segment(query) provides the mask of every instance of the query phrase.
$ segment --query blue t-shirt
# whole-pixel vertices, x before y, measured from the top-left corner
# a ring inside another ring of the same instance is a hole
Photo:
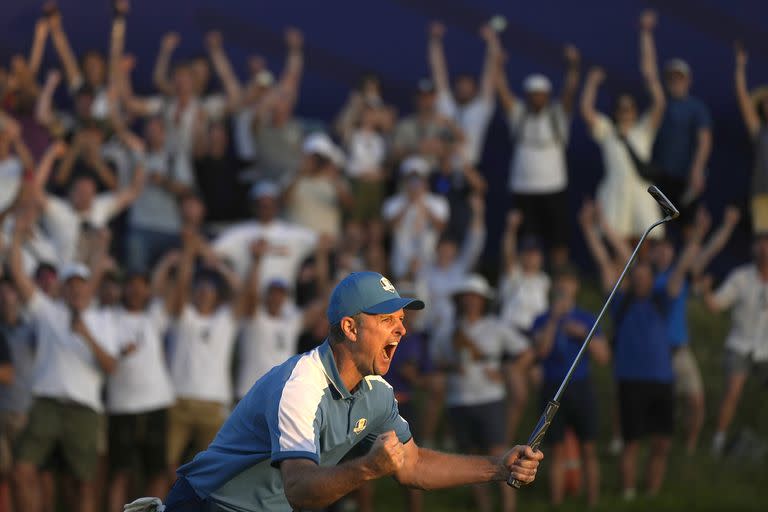
[[[552,349],[548,356],[542,362],[545,382],[561,382],[572,364],[584,341],[583,337],[572,337],[565,332],[564,325],[568,322],[574,322],[580,324],[588,331],[596,320],[595,316],[578,308],[574,308],[559,321]],[[585,380],[589,375],[589,355],[585,354],[572,375],[572,381]],[[534,319],[532,330],[534,336],[548,323],[551,315],[549,311]],[[595,332],[596,337],[600,335],[600,329]]]
[[[671,350],[667,335],[667,318],[669,314],[670,304],[667,294],[654,292],[653,296],[641,299],[633,298],[624,294],[618,294],[612,304],[612,311],[615,322],[615,353],[614,357],[616,377],[620,380],[647,380],[667,383],[673,380]]]
[[[689,293],[689,282],[685,280],[678,295],[670,299],[669,306],[669,313],[667,319],[667,334],[670,345],[674,348],[687,344],[689,340],[687,320],[687,301]],[[658,274],[654,284],[654,293],[665,293],[668,281],[672,270],[668,269]]]
[[[663,169],[670,176],[683,180],[687,179],[697,144],[699,131],[704,128],[711,128],[712,121],[708,108],[698,99],[688,96],[684,98],[669,98],[662,123],[656,137],[653,154],[653,161]]]
[[[236,407],[208,448],[178,470],[199,496],[217,504],[226,510],[256,512],[264,510],[288,512],[292,510],[285,497],[279,462],[289,459],[305,458],[323,466],[334,466],[354,448],[369,448],[377,436],[393,429],[404,444],[411,439],[409,425],[400,416],[391,386],[379,376],[366,376],[353,394],[348,391],[340,378],[330,346],[327,341],[314,350],[291,358],[259,379]]]

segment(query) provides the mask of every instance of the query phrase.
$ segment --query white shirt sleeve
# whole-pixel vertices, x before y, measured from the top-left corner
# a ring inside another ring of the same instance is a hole
[[[26,309],[32,318],[37,319],[43,317],[51,317],[50,312],[54,307],[53,301],[44,293],[40,290],[36,288],[26,305]]]
[[[88,219],[95,227],[100,228],[105,227],[114,216],[119,213],[117,195],[113,193],[99,194],[95,199],[88,217]]]
[[[745,273],[741,270],[733,270],[721,285],[715,292],[713,297],[716,304],[723,309],[728,309],[736,302],[745,284],[744,281]]]
[[[598,113],[595,117],[595,121],[591,128],[591,135],[594,140],[599,143],[603,142],[609,135],[613,129],[613,123],[605,115]]]
[[[442,197],[434,195],[429,197],[427,202],[427,206],[432,214],[434,216],[443,222],[447,221],[450,213],[449,203]]]
[[[455,119],[457,116],[457,105],[450,91],[448,90],[440,90],[437,95],[437,109],[438,113],[451,119]]]
[[[405,202],[405,198],[401,195],[397,195],[386,200],[383,205],[382,210],[382,215],[385,220],[391,220],[399,214],[406,207]]]
[[[499,324],[499,335],[501,336],[503,349],[505,353],[510,355],[515,356],[523,352],[529,348],[528,342],[523,335],[518,332],[518,331]]]

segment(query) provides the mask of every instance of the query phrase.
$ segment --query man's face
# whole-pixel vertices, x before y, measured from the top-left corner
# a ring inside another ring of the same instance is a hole
[[[372,315],[362,314],[356,328],[357,339],[354,345],[355,351],[356,365],[362,376],[375,375],[385,375],[388,371],[398,345],[406,330],[404,323],[404,312],[402,309],[390,314]]]
[[[195,91],[196,89],[198,95],[202,95],[207,89],[211,73],[210,66],[206,58],[195,58],[191,64],[191,68]]]
[[[485,312],[486,299],[484,296],[477,293],[462,293],[459,298],[460,314],[472,316],[481,315]]]
[[[578,278],[572,275],[564,275],[559,277],[558,277],[553,286],[553,296],[574,303],[579,290],[580,284]]]
[[[653,288],[653,273],[650,265],[643,263],[637,263],[632,272],[631,281],[633,292],[637,297],[645,298],[651,295]]]
[[[84,177],[80,177],[72,185],[70,193],[70,200],[75,210],[80,211],[88,210],[92,205],[96,192],[96,185],[93,179]]]
[[[145,125],[144,132],[144,136],[150,148],[154,148],[158,149],[164,146],[166,139],[166,135],[165,126],[163,120],[157,117],[148,120]]]
[[[35,285],[39,288],[49,297],[54,297],[57,295],[59,282],[56,272],[51,269],[42,269],[35,274]]]
[[[524,271],[529,272],[539,272],[543,266],[544,257],[542,251],[537,248],[530,248],[520,252],[520,263]]]
[[[115,279],[107,279],[102,282],[99,292],[99,300],[102,306],[115,306],[120,303],[122,296],[122,285]]]
[[[673,244],[667,239],[657,241],[651,254],[654,267],[661,271],[665,270],[671,266],[673,262],[675,254],[675,249]]]
[[[277,199],[273,197],[260,197],[257,202],[257,215],[260,222],[270,222],[277,216],[278,210],[278,206]]]
[[[436,100],[436,96],[434,92],[422,92],[417,95],[416,100],[416,109],[418,113],[424,114],[428,114],[434,112],[435,108]]]
[[[540,110],[548,105],[550,100],[550,94],[547,92],[543,92],[535,91],[527,94],[527,102],[529,106],[532,110],[536,111]]]
[[[173,74],[173,79],[174,89],[177,96],[189,96],[194,93],[195,81],[191,66],[181,66],[176,68]]]
[[[181,203],[181,215],[183,223],[195,226],[202,224],[205,216],[205,206],[201,199],[196,196],[190,195],[184,198]]]
[[[679,71],[670,71],[665,74],[667,88],[671,96],[675,98],[682,98],[687,96],[690,88],[690,77],[686,74]]]
[[[462,75],[456,78],[454,86],[454,94],[456,101],[460,104],[465,104],[472,100],[477,95],[477,87],[475,79],[468,75]]]
[[[88,306],[89,294],[87,281],[85,279],[78,277],[69,278],[64,284],[63,289],[63,298],[66,304],[73,309],[80,312],[84,311]]]
[[[273,316],[276,316],[280,314],[288,296],[288,291],[283,286],[273,285],[267,289],[265,302],[268,313]]]
[[[218,290],[215,284],[209,279],[201,279],[195,286],[193,292],[193,302],[198,311],[208,312],[214,310],[218,302]]]
[[[104,84],[106,73],[106,64],[103,56],[95,52],[89,52],[83,59],[83,72],[87,83],[93,87],[99,87]]]
[[[637,119],[637,108],[635,100],[632,96],[624,94],[618,98],[616,105],[615,117],[617,122],[620,124],[633,124]]]
[[[142,276],[133,276],[125,285],[124,294],[124,298],[126,305],[129,310],[139,310],[144,309],[151,296],[151,293],[149,285],[146,279]]]

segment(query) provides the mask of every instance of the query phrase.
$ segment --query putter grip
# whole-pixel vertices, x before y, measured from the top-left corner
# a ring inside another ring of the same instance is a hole
[[[559,402],[552,400],[550,400],[545,408],[528,440],[527,444],[536,452],[540,446],[545,435],[559,407]],[[510,476],[507,484],[518,489],[524,484]]]

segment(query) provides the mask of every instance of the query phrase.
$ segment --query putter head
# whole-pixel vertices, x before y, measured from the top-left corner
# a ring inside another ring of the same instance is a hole
[[[674,205],[656,186],[652,185],[648,189],[649,194],[655,199],[660,206],[667,220],[673,219],[679,216],[680,214],[679,210]]]

